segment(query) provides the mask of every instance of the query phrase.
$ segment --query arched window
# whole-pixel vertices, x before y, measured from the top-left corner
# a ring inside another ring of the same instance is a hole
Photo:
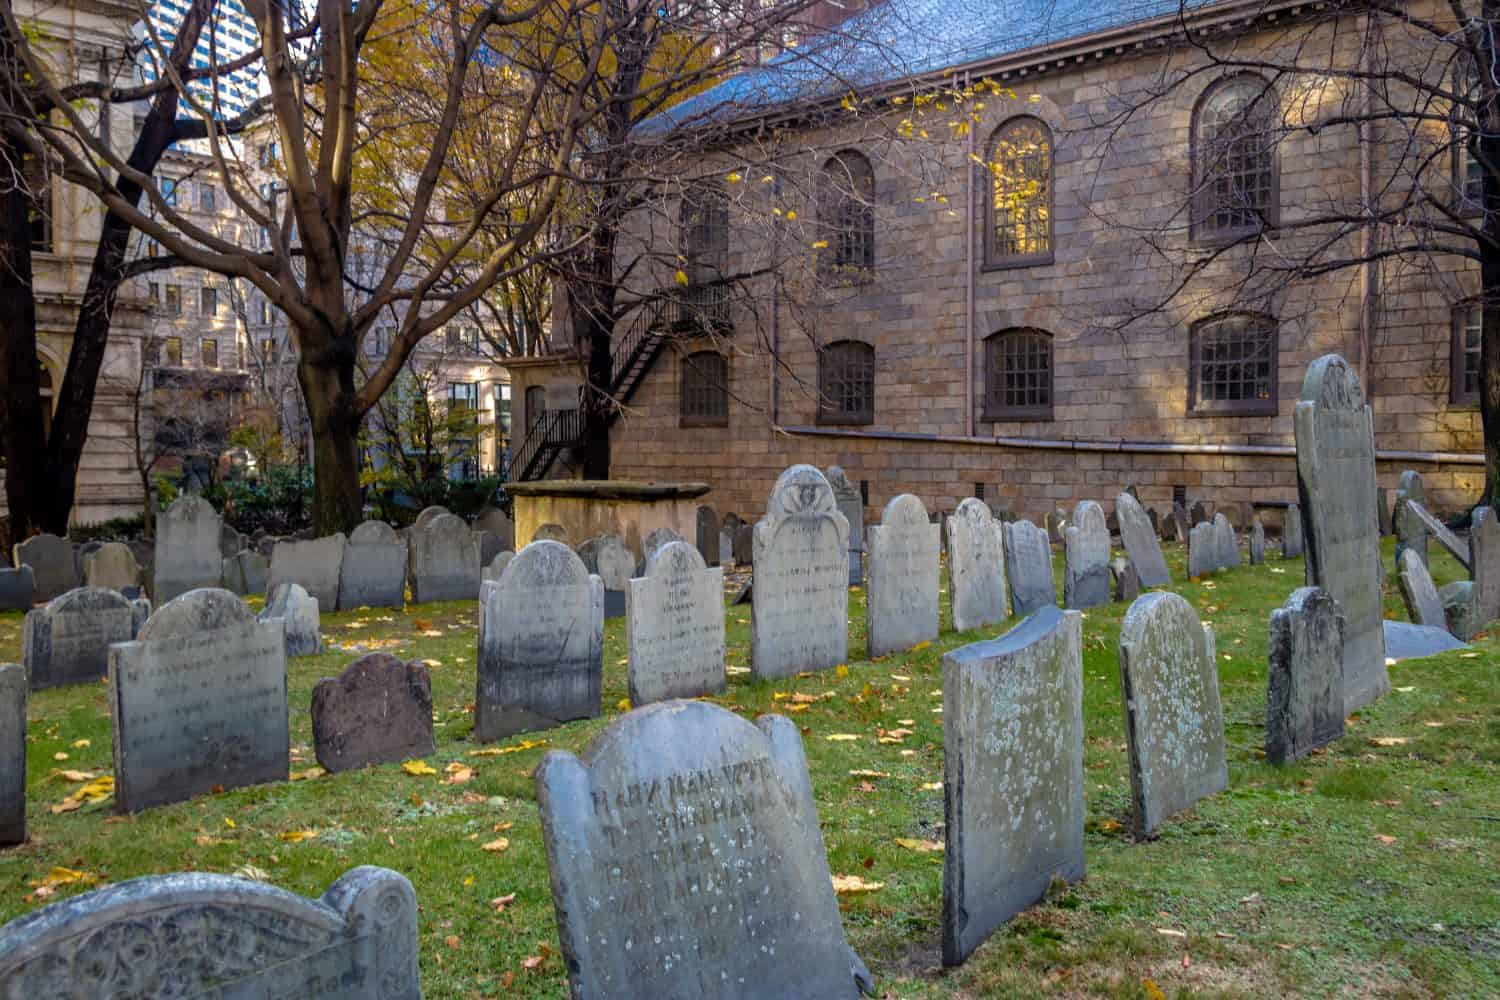
[[[1194,235],[1201,239],[1218,240],[1240,238],[1277,224],[1279,212],[1279,183],[1275,142],[1280,112],[1275,92],[1265,80],[1253,74],[1239,74],[1217,81],[1200,97],[1193,119],[1194,208]]]
[[[819,419],[822,423],[866,424],[874,422],[874,348],[864,342],[843,340],[829,344],[821,350],[819,378],[820,394]]]
[[[1277,411],[1278,355],[1278,327],[1274,320],[1266,316],[1236,313],[1211,317],[1194,324],[1190,333],[1189,410],[1195,413],[1224,413],[1246,415],[1274,415]]]
[[[856,151],[843,151],[828,160],[823,167],[819,180],[819,221],[828,246],[821,249],[819,261],[824,273],[862,273],[874,267],[874,211],[875,185],[873,168],[866,157]]]
[[[985,340],[985,375],[984,420],[1050,420],[1053,416],[1053,341],[1050,335],[1040,330],[1021,328],[999,331]]]
[[[991,266],[1050,263],[1053,253],[1052,224],[1052,137],[1047,125],[1034,117],[1019,117],[1008,122],[995,131],[987,152],[986,166],[990,173],[989,196],[986,202],[987,231],[986,262]]]
[[[681,361],[680,426],[728,426],[728,382],[727,361],[719,351],[705,350],[686,355]]]

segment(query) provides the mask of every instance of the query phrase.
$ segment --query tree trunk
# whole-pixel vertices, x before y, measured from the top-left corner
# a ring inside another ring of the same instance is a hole
[[[309,417],[313,441],[313,526],[318,536],[351,531],[362,521],[363,504],[361,492],[358,435],[361,416],[354,408],[354,368],[352,351],[333,350],[319,354],[305,351],[298,365],[298,375]],[[302,343],[307,344],[310,338],[303,338]]]
[[[24,184],[10,183],[0,195],[0,332],[0,426],[3,430],[6,471],[5,484],[11,543],[19,542],[47,525],[43,484],[46,445],[40,385],[29,217],[32,203]],[[5,141],[0,161],[12,166],[19,176],[23,152],[18,143]],[[66,510],[61,523],[66,528]]]

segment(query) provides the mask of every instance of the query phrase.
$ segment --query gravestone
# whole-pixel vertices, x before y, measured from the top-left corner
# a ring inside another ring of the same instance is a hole
[[[533,532],[532,541],[555,541],[571,547],[571,540],[568,530],[559,524],[549,522],[541,525]]]
[[[578,547],[577,552],[588,572],[598,576],[605,587],[605,619],[618,618],[625,614],[626,592],[629,581],[635,576],[636,560],[631,552],[617,535],[605,534],[586,541]]]
[[[1345,617],[1343,687],[1347,715],[1389,691],[1382,626],[1381,561],[1375,507],[1374,441],[1370,410],[1365,403],[1357,375],[1341,357],[1327,354],[1310,365],[1294,415],[1299,492],[1306,544],[1307,584],[1325,589],[1336,600]]]
[[[14,565],[29,565],[33,569],[35,600],[43,602],[49,601],[79,586],[79,579],[72,546],[66,539],[45,532],[28,538],[14,547]]]
[[[1410,514],[1432,538],[1436,540],[1467,569],[1472,571],[1470,546],[1452,532],[1447,526],[1427,509],[1423,503],[1410,499],[1406,505]]]
[[[1064,533],[1064,606],[1073,609],[1085,609],[1109,604],[1110,598],[1110,535],[1102,507],[1094,501],[1084,500],[1077,504]]]
[[[1424,657],[1468,648],[1467,644],[1453,636],[1446,628],[1429,626],[1390,620],[1385,620],[1382,624],[1387,656],[1394,661]]]
[[[24,667],[16,664],[0,664],[0,847],[23,844],[27,839],[26,816],[26,785],[27,679]]]
[[[628,691],[631,704],[637,706],[675,698],[690,698],[721,693],[726,689],[725,650],[725,621],[722,568],[708,568],[698,550],[684,542],[669,542],[651,554],[642,577],[629,580],[626,595],[628,663]]]
[[[216,791],[286,780],[290,768],[285,646],[281,621],[259,621],[237,596],[216,587],[191,591],[162,606],[144,625],[136,641],[113,645],[108,653],[117,811],[130,813]]]
[[[419,513],[411,526],[411,530],[415,531],[424,529],[438,516],[446,514],[450,515],[453,513],[447,508],[440,505],[433,505],[425,508]]]
[[[389,525],[379,521],[364,521],[353,530],[344,549],[339,578],[337,608],[344,610],[362,607],[400,608],[404,607],[408,542]]]
[[[153,558],[151,598],[160,607],[186,591],[201,588],[218,588],[222,573],[222,556],[220,549],[221,518],[210,504],[200,496],[187,495],[178,497],[157,519],[155,545]]]
[[[512,519],[500,510],[491,508],[481,512],[474,524],[474,530],[493,533],[501,539],[501,549],[513,549],[515,544],[514,525]]]
[[[1007,587],[1003,527],[994,520],[988,506],[976,498],[965,498],[947,521],[948,565],[952,619],[954,631],[963,631],[1002,621],[1007,618],[1006,603]]]
[[[1212,520],[1214,549],[1216,553],[1217,568],[1222,569],[1238,568],[1241,561],[1235,529],[1226,515],[1222,512],[1216,512]]]
[[[1443,607],[1446,627],[1452,635],[1465,642],[1471,641],[1485,624],[1479,620],[1477,606],[1473,597],[1473,581],[1456,581],[1445,585],[1440,589],[1439,594]]]
[[[1265,746],[1266,759],[1274,764],[1289,763],[1343,736],[1345,722],[1342,683],[1342,651],[1344,620],[1336,601],[1326,592],[1314,586],[1296,589],[1282,608],[1273,610],[1269,621],[1268,688]]]
[[[871,985],[869,974],[845,940],[797,725],[781,716],[762,716],[755,725],[712,703],[673,701],[630,711],[593,740],[581,758],[565,751],[549,751],[535,775],[563,961],[574,998],[806,998],[854,1000]]]
[[[110,588],[120,590],[139,586],[141,582],[141,570],[130,547],[120,542],[107,542],[84,558],[84,578],[86,586]]]
[[[264,593],[269,575],[269,561],[257,552],[246,549],[224,560],[222,574],[222,586],[238,595]]]
[[[752,635],[751,668],[754,678],[780,678],[799,672],[834,668],[848,660],[848,522],[836,507],[831,487],[823,474],[811,465],[800,464],[784,470],[771,491],[766,514],[753,528],[755,573],[752,597]]]
[[[743,524],[736,531],[733,544],[733,557],[737,568],[752,567],[754,557],[754,524]]]
[[[1133,562],[1130,558],[1120,557],[1111,561],[1110,569],[1114,584],[1114,602],[1132,603],[1141,594],[1141,582]]]
[[[18,568],[0,568],[0,610],[28,610],[33,606],[35,597],[34,572],[31,567],[24,565]]]
[[[338,606],[341,568],[346,548],[346,536],[341,532],[333,535],[306,541],[283,541],[278,543],[273,550],[267,587],[267,594],[274,592],[280,584],[287,582],[297,583],[317,600],[320,608],[333,612]]]
[[[1415,623],[1442,628],[1447,628],[1447,623],[1442,600],[1425,565],[1414,548],[1406,548],[1398,559],[1398,582],[1409,618]]]
[[[931,523],[923,503],[912,494],[900,494],[886,503],[880,523],[868,529],[866,616],[867,654],[871,659],[938,638],[940,628],[939,607],[940,526]],[[1002,581],[1000,599],[1003,609],[1005,597]]]
[[[959,965],[1002,924],[1045,896],[1053,878],[1076,882],[1085,876],[1081,613],[1044,607],[999,638],[950,650],[943,658],[945,847],[943,889],[943,963]]]
[[[1023,519],[1003,525],[1005,573],[1010,593],[1012,614],[1017,617],[1025,617],[1041,607],[1056,605],[1056,593],[1051,560],[1051,547],[1045,532],[1027,520]]]
[[[1194,524],[1189,534],[1188,547],[1188,574],[1191,580],[1208,576],[1219,568],[1219,550],[1213,522],[1205,521]]]
[[[1187,600],[1167,591],[1144,594],[1130,607],[1122,623],[1119,644],[1119,662],[1125,708],[1132,791],[1132,819],[1137,836],[1152,837],[1166,819],[1228,786],[1224,733],[1212,636]]]
[[[1121,541],[1139,578],[1140,583],[1149,587],[1164,587],[1170,585],[1171,579],[1159,544],[1157,532],[1150,516],[1141,506],[1138,501],[1127,492],[1116,497],[1115,506],[1120,528]]]
[[[713,506],[701,505],[696,508],[695,526],[696,532],[696,546],[707,567],[718,566],[720,561],[719,543],[720,520]]]
[[[863,558],[865,541],[864,508],[863,498],[859,489],[850,481],[842,468],[836,465],[829,467],[826,474],[833,492],[836,507],[847,519],[849,531],[849,586],[861,586],[864,581]]]
[[[32,690],[40,690],[63,685],[94,682],[107,675],[109,645],[134,639],[140,622],[130,602],[116,590],[96,587],[80,587],[26,613],[24,626],[23,660]]]
[[[262,622],[281,620],[284,624],[285,654],[288,658],[315,655],[322,652],[323,646],[320,628],[320,603],[299,584],[288,581],[277,585],[268,595],[265,606],[259,617]]]
[[[492,561],[482,570],[482,582],[498,581],[506,568],[515,555],[513,551],[505,551],[496,555]]]
[[[479,549],[481,566],[487,565],[502,551],[506,551],[508,546],[501,535],[489,531],[474,529],[472,534]]]
[[[1481,627],[1500,617],[1500,520],[1493,509],[1487,506],[1478,506],[1473,511],[1469,535],[1471,573],[1473,582],[1473,597]]]
[[[1286,509],[1284,516],[1282,532],[1282,559],[1291,559],[1301,557],[1304,551],[1301,510],[1299,504],[1290,504]]]
[[[363,865],[342,875],[318,901],[242,877],[197,872],[140,877],[44,906],[0,928],[0,996],[33,998],[241,998],[245,1000],[316,997],[331,1000],[420,1000],[417,907],[411,883],[393,871]]]
[[[474,738],[484,743],[522,732],[550,728],[563,722],[599,716],[602,679],[603,614],[604,589],[601,579],[588,573],[581,559],[563,543],[547,540],[532,543],[518,553],[489,593],[481,615]]]
[[[1405,470],[1401,475],[1393,512],[1393,529],[1396,539],[1395,560],[1399,570],[1402,552],[1408,549],[1414,550],[1425,567],[1428,562],[1427,539],[1429,534],[1420,519],[1406,509],[1408,502],[1413,501],[1425,507],[1426,501],[1425,492],[1421,475],[1414,470]]]
[[[431,683],[427,668],[419,661],[404,661],[388,653],[369,653],[350,664],[336,677],[321,679],[312,689],[311,718],[316,760],[330,774],[380,763],[389,763],[427,756],[435,752]]]
[[[1260,565],[1264,563],[1265,553],[1265,533],[1264,526],[1259,517],[1255,517],[1252,522],[1249,538],[1249,559],[1250,565]]]
[[[424,527],[411,531],[408,536],[408,573],[414,603],[455,600],[473,600],[477,598],[481,574],[478,546],[471,531],[461,519],[451,514],[438,514],[431,518]]]

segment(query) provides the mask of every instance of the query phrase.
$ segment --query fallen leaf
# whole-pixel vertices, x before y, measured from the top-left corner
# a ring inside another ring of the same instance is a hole
[[[436,775],[438,772],[424,761],[418,760],[410,760],[402,763],[402,769],[409,775],[415,776]]]
[[[884,888],[884,882],[868,881],[858,875],[832,875],[832,884],[837,895],[842,895],[877,891]]]
[[[895,837],[893,842],[906,849],[919,853],[940,853],[944,851],[944,845],[942,841]]]
[[[509,846],[509,838],[501,837],[482,845],[482,850],[494,853],[500,853],[506,851]]]

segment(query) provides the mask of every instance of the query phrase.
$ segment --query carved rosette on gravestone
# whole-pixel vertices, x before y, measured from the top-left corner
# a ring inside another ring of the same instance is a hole
[[[330,773],[426,756],[435,752],[431,683],[427,668],[419,661],[403,661],[393,655],[378,652],[365,655],[348,666],[335,678],[323,678],[313,687],[311,715],[316,760]]]
[[[1213,523],[1209,521],[1203,521],[1194,525],[1190,531],[1188,543],[1188,574],[1191,580],[1207,576],[1219,568],[1218,560],[1219,554],[1218,545]]]
[[[1406,548],[1398,560],[1398,582],[1409,617],[1415,623],[1447,629],[1447,621],[1442,600],[1425,565],[1413,548]]]
[[[696,546],[707,567],[719,566],[719,546],[720,520],[713,506],[701,505],[696,508],[695,533]]]
[[[1302,529],[1302,519],[1300,505],[1291,503],[1285,510],[1282,532],[1282,559],[1292,559],[1302,556],[1304,549]]]
[[[1222,714],[1212,636],[1188,601],[1173,593],[1157,592],[1144,595],[1129,608],[1120,628],[1119,662],[1125,711],[1132,791],[1132,819],[1137,835],[1151,837],[1166,819],[1228,786]]]
[[[103,587],[119,590],[140,586],[141,572],[133,552],[128,545],[118,542],[109,542],[102,545],[83,559],[85,585],[91,587]]]
[[[365,521],[353,530],[344,549],[339,578],[338,608],[346,610],[361,607],[377,607],[400,608],[404,606],[408,544],[389,524],[377,521]]]
[[[1134,601],[1141,594],[1141,583],[1132,559],[1120,557],[1112,560],[1110,564],[1110,570],[1114,585],[1114,601],[1128,603]]]
[[[1064,533],[1064,605],[1072,609],[1085,609],[1108,604],[1110,599],[1110,535],[1102,507],[1094,501],[1085,500],[1078,503]]]
[[[274,592],[280,584],[287,582],[299,584],[305,591],[317,600],[320,608],[332,612],[338,607],[341,568],[346,547],[346,536],[342,532],[307,541],[281,541],[274,547],[267,586],[267,594]]]
[[[270,593],[259,619],[266,622],[280,619],[284,624],[285,653],[288,658],[315,655],[322,653],[323,645],[320,627],[320,608],[317,600],[298,584],[291,582],[282,582]]]
[[[1045,896],[1054,877],[1076,882],[1085,875],[1081,614],[1046,606],[1000,638],[955,649],[943,656],[945,839],[943,894],[943,964],[960,964],[999,926]]]
[[[1012,614],[1017,617],[1023,617],[1042,607],[1056,605],[1056,590],[1053,576],[1051,547],[1045,532],[1027,520],[1022,519],[1003,526],[1005,573],[1010,593]]]
[[[1007,587],[1003,527],[994,520],[988,507],[977,498],[965,498],[947,521],[951,609],[954,631],[963,631],[1002,621],[1007,618],[1006,603]]]
[[[393,871],[364,865],[342,875],[318,901],[240,877],[195,872],[137,878],[45,906],[0,928],[0,997],[62,997],[326,998],[330,1000],[420,1000],[417,906],[411,883]]]
[[[867,650],[870,659],[938,638],[940,627],[939,615],[940,527],[931,522],[922,502],[912,494],[902,494],[887,502],[880,524],[869,527],[866,615]]]
[[[1267,718],[1265,744],[1266,759],[1274,764],[1289,763],[1343,736],[1344,730],[1342,679],[1342,651],[1344,620],[1336,601],[1319,587],[1303,587],[1294,592],[1283,607],[1272,612],[1269,622]]]
[[[725,652],[725,619],[722,568],[708,568],[695,548],[684,542],[670,542],[658,548],[647,561],[644,577],[629,580],[626,598],[628,661],[628,690],[631,704],[638,706],[674,698],[688,698],[721,693],[726,687]]]
[[[1221,511],[1214,515],[1212,522],[1214,551],[1216,556],[1216,568],[1221,569],[1237,568],[1241,562],[1236,531],[1227,516]]]
[[[1328,590],[1345,616],[1343,685],[1346,715],[1388,692],[1390,685],[1385,659],[1379,537],[1376,531],[1374,444],[1372,420],[1356,374],[1340,356],[1327,354],[1310,365],[1294,415],[1299,492],[1306,543],[1307,583]]]
[[[34,572],[31,567],[24,565],[18,568],[10,569],[0,568],[0,610],[28,610],[33,606],[35,597]]]
[[[82,586],[26,613],[23,640],[23,660],[32,690],[97,681],[107,675],[109,647],[114,643],[131,641],[135,636],[139,624],[131,603],[116,590]]]
[[[1249,539],[1249,561],[1251,565],[1259,565],[1264,563],[1265,545],[1265,533],[1263,524],[1259,517],[1255,517],[1252,523]]]
[[[846,518],[849,528],[849,586],[861,586],[864,581],[863,558],[865,543],[864,505],[862,493],[848,478],[844,470],[836,465],[828,468],[826,475],[833,491],[836,507]]]
[[[1479,506],[1473,511],[1469,537],[1471,574],[1473,579],[1473,595],[1478,624],[1482,627],[1500,617],[1500,520],[1493,509],[1487,506]]]
[[[852,1000],[871,985],[869,974],[845,941],[797,725],[781,716],[763,716],[753,725],[721,707],[699,702],[673,701],[631,711],[609,726],[579,758],[565,751],[548,752],[535,775],[563,959],[576,1000],[622,997],[796,997]]]
[[[408,574],[415,603],[455,600],[475,600],[478,594],[481,575],[479,548],[471,531],[462,519],[452,514],[438,514],[430,519],[424,527],[408,534]]]
[[[754,527],[754,584],[752,592],[752,674],[757,678],[780,678],[802,671],[830,669],[848,660],[848,522],[836,508],[829,481],[814,466],[794,465],[783,472],[771,492],[766,515]]]
[[[0,846],[10,846],[24,843],[27,839],[26,822],[26,781],[27,679],[24,667],[16,664],[0,664]]]
[[[1414,470],[1404,470],[1401,476],[1393,512],[1393,530],[1397,540],[1395,552],[1395,559],[1399,571],[1402,552],[1408,549],[1414,550],[1425,567],[1428,563],[1427,531],[1421,520],[1406,509],[1408,503],[1413,501],[1425,507],[1426,500],[1422,476]]]
[[[77,587],[79,579],[72,546],[65,538],[42,532],[14,546],[14,565],[19,566],[26,565],[32,568],[34,576],[35,599],[44,603]]]
[[[153,560],[151,597],[159,606],[192,589],[218,587],[222,572],[222,556],[220,549],[221,518],[211,505],[200,496],[179,496],[157,520]]]
[[[626,612],[626,592],[629,582],[635,574],[636,560],[623,541],[615,534],[605,534],[585,541],[576,551],[587,570],[601,579],[605,589],[605,619],[622,617]]]
[[[1120,528],[1122,544],[1135,568],[1140,584],[1149,587],[1163,587],[1171,585],[1171,578],[1158,539],[1157,532],[1150,516],[1127,491],[1116,497],[1115,506]]]

